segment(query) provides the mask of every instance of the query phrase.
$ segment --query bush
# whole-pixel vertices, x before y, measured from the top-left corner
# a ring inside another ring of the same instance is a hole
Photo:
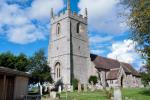
[[[89,83],[92,83],[93,81],[94,86],[98,81],[98,80],[97,76],[90,76],[89,81],[88,79]]]
[[[78,82],[80,82],[76,79],[73,79],[72,83],[74,91],[75,90],[79,89],[78,88]]]

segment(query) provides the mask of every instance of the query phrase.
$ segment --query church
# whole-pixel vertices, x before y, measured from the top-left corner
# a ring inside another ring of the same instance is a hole
[[[94,75],[99,76],[100,74],[100,82],[103,87],[107,87],[107,86],[111,87],[117,85],[124,87],[137,87],[141,85],[141,81],[140,76],[138,73],[131,65],[117,61],[115,60],[102,57],[92,54],[90,54],[89,44],[88,33],[88,12],[86,8],[85,11],[84,15],[78,15],[75,11],[73,14],[70,5],[70,0],[68,0],[67,5],[67,9],[63,12],[57,15],[58,16],[54,15],[53,9],[51,9],[51,25],[49,46],[48,55],[48,62],[51,69],[51,75],[54,81],[55,82],[56,82],[61,79],[65,85],[71,85],[74,78],[75,79],[79,80],[82,84],[88,84],[88,80],[91,75]]]

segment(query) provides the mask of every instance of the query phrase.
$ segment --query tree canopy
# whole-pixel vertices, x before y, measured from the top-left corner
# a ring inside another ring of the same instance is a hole
[[[25,54],[21,53],[17,56],[11,53],[12,52],[7,52],[5,53],[1,53],[0,56],[0,66],[7,67],[13,69],[14,69],[21,71],[25,71],[23,72],[27,71],[27,67],[29,63],[29,60]]]
[[[52,82],[52,79],[50,73],[50,69],[47,63],[47,59],[45,53],[43,49],[40,49],[40,50],[34,53],[31,57],[27,57],[25,54],[21,53],[19,55],[15,55],[10,52],[0,53],[0,66],[5,67],[12,68],[10,69],[15,69],[21,71],[30,73],[32,75],[32,79],[31,77],[30,82],[32,84],[41,82],[39,83],[43,84],[45,82]]]
[[[145,58],[148,59],[150,56],[150,0],[121,0],[123,4],[127,6],[128,8],[129,10],[130,8],[130,13],[128,17],[128,23],[129,21],[128,25],[130,26],[131,34],[132,32],[131,38],[138,43],[137,49],[138,49],[143,53]]]
[[[148,80],[149,82],[150,80],[149,78],[145,78],[146,73],[148,77],[149,73],[150,75],[150,0],[121,0],[121,3],[127,7],[127,9],[130,9],[130,13],[128,17],[128,25],[130,26],[131,34],[132,32],[131,37],[132,39],[137,42],[138,46],[137,44],[137,49],[143,56],[146,61],[145,68],[146,66],[146,72],[144,75],[143,71],[141,77],[142,75],[143,80],[147,80],[146,82],[146,84]]]
[[[34,53],[34,54],[30,59],[30,63],[28,67],[29,72],[32,73],[33,77],[31,81],[31,83],[36,83],[40,82],[42,84],[45,82],[52,82],[52,79],[50,75],[50,69],[47,63],[47,58],[46,57],[43,49],[40,49],[40,50]]]

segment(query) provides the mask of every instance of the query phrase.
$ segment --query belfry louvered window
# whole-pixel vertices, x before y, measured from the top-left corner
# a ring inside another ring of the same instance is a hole
[[[80,33],[80,23],[77,23],[77,33]]]
[[[60,34],[61,28],[60,23],[58,23],[57,26],[57,34]]]

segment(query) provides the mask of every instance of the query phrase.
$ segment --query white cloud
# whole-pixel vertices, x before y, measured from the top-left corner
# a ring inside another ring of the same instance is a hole
[[[32,20],[32,18],[37,19],[43,19],[51,17],[50,16],[50,12],[51,8],[53,8],[56,14],[57,12],[58,14],[58,10],[59,11],[64,7],[64,3],[63,0],[34,0],[30,8],[29,7],[27,13]]]
[[[32,1],[31,6],[26,8],[22,9],[20,5],[16,3],[9,4],[4,0],[1,1],[3,2],[0,2],[0,13],[1,11],[0,18],[0,33],[1,35],[5,35],[8,39],[10,41],[14,43],[23,44],[25,44],[33,42],[38,40],[42,40],[50,33],[46,33],[48,29],[48,27],[45,27],[49,25],[49,21],[45,22],[45,18],[47,20],[46,18],[50,19],[50,9],[53,8],[54,8],[54,12],[58,13],[59,10],[64,6],[63,1],[64,0],[36,0]],[[40,22],[41,23],[36,24],[32,23],[32,20],[36,20]],[[8,27],[4,31],[3,27],[6,26]],[[39,24],[44,22],[45,26]],[[19,2],[19,0],[15,1],[16,2]],[[28,0],[24,1],[27,2],[27,1]]]
[[[124,10],[123,7],[122,7],[118,5],[119,1],[120,0],[108,0],[110,1],[106,0],[80,0],[78,6],[80,9],[80,13],[83,14],[84,14],[84,9],[86,8],[88,9],[89,21],[89,27],[91,31],[95,31],[107,33],[114,33],[112,34],[122,33],[126,31],[127,29],[127,27],[123,19],[124,19],[123,17],[119,17],[119,13],[123,11]]]
[[[26,25],[19,27],[15,28],[11,28],[9,31],[9,34],[7,34],[8,40],[12,42],[21,44],[25,44],[33,42],[37,40],[41,40],[46,38],[45,37],[42,33],[43,32],[41,32],[37,29],[35,29],[37,28],[33,25],[28,24],[28,26],[26,23]]]
[[[93,44],[105,42],[112,41],[113,37],[111,36],[106,36],[105,37],[103,36],[104,37],[100,36],[95,35],[97,36],[91,36],[90,39],[90,43]]]
[[[139,53],[138,55],[135,49],[136,43],[131,40],[127,39],[129,40],[125,40],[121,42],[117,42],[113,44],[112,45],[111,49],[111,53],[110,53],[106,56],[109,58],[116,59],[120,61],[133,64],[137,63],[138,66],[140,62],[141,64],[141,59]]]

